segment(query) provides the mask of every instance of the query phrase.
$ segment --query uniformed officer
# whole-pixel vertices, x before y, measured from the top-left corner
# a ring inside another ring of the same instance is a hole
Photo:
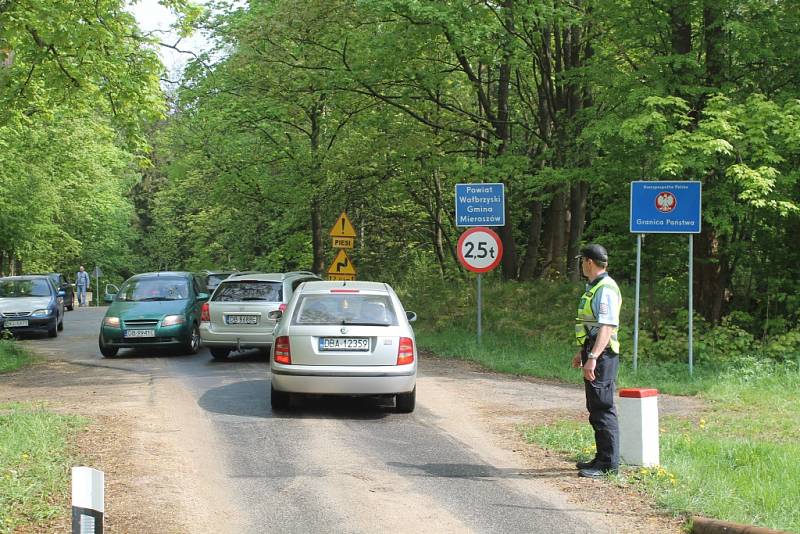
[[[580,347],[572,361],[573,368],[582,368],[585,386],[586,404],[589,415],[589,421],[594,430],[597,456],[589,462],[577,462],[580,477],[599,478],[608,473],[616,473],[619,465],[619,429],[614,401],[619,358],[619,342],[617,337],[621,304],[621,296],[617,283],[607,274],[608,256],[606,249],[598,244],[590,244],[583,248],[579,256],[582,273],[589,281],[579,303],[576,330],[576,341]]]

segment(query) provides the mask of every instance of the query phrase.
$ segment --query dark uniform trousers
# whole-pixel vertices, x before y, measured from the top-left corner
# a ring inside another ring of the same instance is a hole
[[[619,464],[619,429],[617,415],[614,401],[616,390],[616,380],[619,361],[619,357],[610,348],[606,348],[597,362],[595,372],[595,381],[591,382],[584,379],[586,398],[586,406],[589,413],[589,421],[594,430],[596,449],[596,467],[603,468],[617,468]],[[593,348],[594,340],[587,340],[583,347],[581,355],[582,365],[587,361],[587,353]]]

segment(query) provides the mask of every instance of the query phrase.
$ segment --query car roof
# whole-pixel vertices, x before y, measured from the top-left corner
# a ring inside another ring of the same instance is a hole
[[[240,280],[242,279],[262,281],[280,282],[292,278],[300,276],[311,276],[318,277],[315,274],[307,271],[291,271],[293,272],[279,273],[244,272],[233,274],[221,283]]]
[[[328,293],[332,290],[345,290],[370,292],[379,293],[390,293],[390,287],[386,283],[370,281],[313,281],[303,284],[302,293]]]
[[[26,275],[22,275],[8,276],[0,278],[4,280],[25,280],[42,279],[49,280],[49,275],[31,274]]]
[[[130,278],[131,279],[158,278],[186,278],[194,276],[194,274],[190,272],[176,271],[165,271],[161,272],[152,272],[140,273],[135,275]]]

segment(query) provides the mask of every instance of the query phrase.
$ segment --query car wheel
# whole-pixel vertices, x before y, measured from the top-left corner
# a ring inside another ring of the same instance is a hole
[[[59,328],[58,327],[57,321],[55,322],[57,323],[50,327],[48,327],[47,331],[48,337],[53,338],[57,337]]]
[[[112,358],[116,356],[119,350],[119,349],[115,347],[111,347],[106,345],[103,340],[102,335],[99,335],[99,348],[102,355],[107,358]]]
[[[396,397],[396,412],[401,413],[410,413],[414,411],[415,407],[415,402],[416,386],[411,392],[407,393],[397,394]]]
[[[186,343],[184,347],[184,353],[192,355],[197,353],[199,351],[201,343],[200,333],[197,324],[193,324],[191,332],[189,338]]]
[[[271,384],[270,398],[271,396],[271,405],[273,410],[279,410],[288,409],[290,402],[290,393],[276,390]]]
[[[217,360],[227,360],[230,353],[230,348],[225,348],[215,347],[209,349],[213,358]]]

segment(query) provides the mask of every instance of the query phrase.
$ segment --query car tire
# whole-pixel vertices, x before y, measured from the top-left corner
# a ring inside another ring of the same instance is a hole
[[[273,410],[284,410],[288,408],[290,403],[291,397],[290,393],[277,390],[271,385],[270,395],[271,405]]]
[[[57,321],[56,320],[56,324],[50,327],[48,327],[47,331],[48,337],[53,338],[57,337],[59,328],[58,327]]]
[[[107,358],[112,358],[116,356],[119,350],[117,347],[112,347],[105,345],[101,334],[99,340],[99,348],[102,355]]]
[[[199,329],[196,323],[194,323],[189,337],[185,344],[184,343],[183,351],[185,354],[192,355],[196,354],[200,350],[201,342],[200,334]]]
[[[414,411],[415,407],[416,386],[412,391],[408,393],[396,394],[396,407],[395,409],[397,413],[410,413]]]
[[[231,351],[229,348],[213,347],[210,350],[212,357],[217,360],[227,360]]]

